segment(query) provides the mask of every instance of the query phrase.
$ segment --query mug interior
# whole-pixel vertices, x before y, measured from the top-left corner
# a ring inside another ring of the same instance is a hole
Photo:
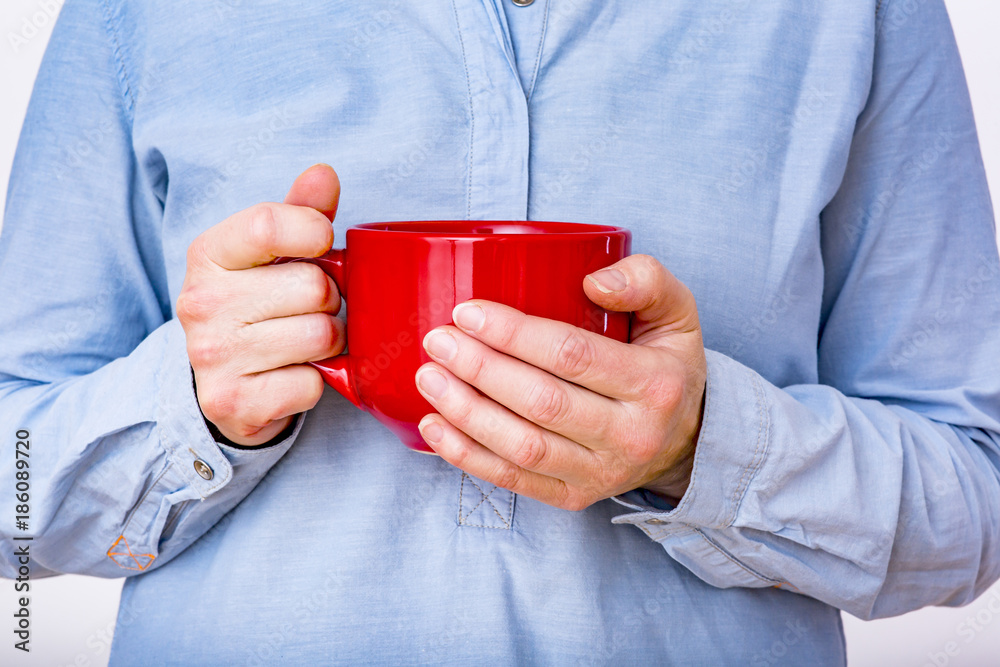
[[[428,235],[469,236],[506,234],[525,235],[550,234],[581,234],[619,232],[626,229],[614,226],[564,222],[532,221],[487,221],[465,220],[436,220],[432,221],[398,221],[367,223],[354,226],[353,228],[378,231],[407,232]]]

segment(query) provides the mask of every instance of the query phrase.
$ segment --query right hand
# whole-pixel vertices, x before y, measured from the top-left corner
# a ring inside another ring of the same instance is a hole
[[[237,213],[199,235],[188,248],[186,276],[175,309],[186,335],[188,356],[194,373],[197,397],[203,414],[226,438],[240,445],[252,446],[264,444],[282,432],[296,415],[315,406],[325,387],[319,372],[304,363],[333,357],[343,351],[345,338],[343,322],[335,316],[341,306],[338,287],[318,266],[305,262],[269,265],[277,257],[317,257],[327,252],[333,244],[333,222],[341,188],[335,171],[327,165],[315,165],[297,177],[283,204],[263,203]]]

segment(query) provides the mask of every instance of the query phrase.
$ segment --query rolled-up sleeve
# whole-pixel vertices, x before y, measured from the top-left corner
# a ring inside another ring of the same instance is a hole
[[[15,438],[27,431],[28,520],[20,527],[6,519],[0,527],[0,542],[7,544],[0,559],[0,575],[14,576],[12,537],[32,537],[33,576],[67,572],[116,577],[146,571],[168,561],[209,529],[252,490],[292,444],[303,421],[284,442],[259,450],[242,450],[214,442],[197,405],[183,331],[172,316],[159,237],[166,178],[150,181],[150,170],[138,166],[129,135],[137,92],[133,89],[103,2],[69,0],[63,9],[37,79],[12,173],[0,243],[0,420],[4,430],[0,479],[15,480]],[[0,498],[2,516],[16,516],[13,493]]]
[[[873,52],[873,73],[868,103],[858,120],[841,188],[820,217],[825,278],[821,325],[818,335],[818,384],[777,387],[753,370],[717,352],[709,351],[706,407],[690,488],[675,508],[654,505],[635,491],[617,499],[633,510],[615,521],[635,524],[703,580],[720,587],[784,587],[821,600],[863,618],[895,615],[926,605],[966,604],[1000,578],[1000,272],[992,210],[962,66],[942,1],[918,3],[883,2]]]

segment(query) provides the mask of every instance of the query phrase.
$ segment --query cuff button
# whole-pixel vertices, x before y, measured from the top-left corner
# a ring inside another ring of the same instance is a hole
[[[646,520],[646,523],[654,525],[662,525],[667,523],[667,522],[661,519],[655,518],[651,518]]]
[[[208,481],[213,479],[214,475],[213,471],[210,466],[200,459],[195,459],[193,463],[194,469],[199,476]]]

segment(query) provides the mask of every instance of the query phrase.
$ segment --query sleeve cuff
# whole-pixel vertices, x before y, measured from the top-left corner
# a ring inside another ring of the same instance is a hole
[[[690,531],[692,527],[720,529],[732,526],[745,493],[766,458],[770,437],[770,413],[762,381],[757,373],[720,353],[706,349],[707,371],[705,410],[689,487],[675,509],[639,489],[613,498],[634,512],[614,517],[613,523],[632,523],[641,529],[658,542],[679,531]]]
[[[169,460],[184,474],[189,485],[203,500],[227,485],[237,494],[246,494],[288,450],[296,438],[304,422],[304,415],[297,416],[290,434],[275,444],[259,448],[239,448],[217,442],[209,431],[198,404],[186,351],[185,335],[177,321],[173,320],[164,325],[170,329],[166,346],[166,356],[161,367],[158,388],[157,422],[160,434],[160,440]]]

